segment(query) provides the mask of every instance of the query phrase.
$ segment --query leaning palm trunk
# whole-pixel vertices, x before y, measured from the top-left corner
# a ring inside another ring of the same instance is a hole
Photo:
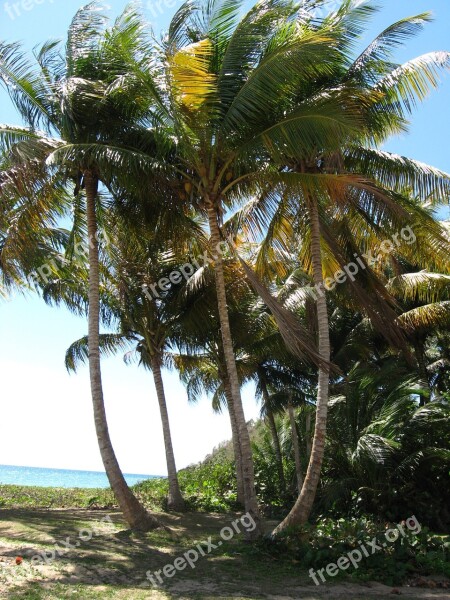
[[[306,412],[305,423],[305,427],[306,449],[306,455],[309,460],[310,457],[312,448],[311,439],[311,413],[309,409]]]
[[[172,442],[170,428],[169,419],[161,370],[161,366],[158,356],[153,356],[151,364],[159,406],[161,418],[165,448],[169,486],[168,503],[168,509],[176,511],[183,511],[185,508],[185,503],[180,490],[177,473]]]
[[[293,449],[295,464],[296,476],[298,492],[300,495],[302,490],[303,484],[303,477],[299,444],[297,428],[293,406],[290,401],[288,404],[288,412],[290,424],[291,432],[291,437]]]
[[[319,353],[322,359],[319,369],[315,428],[310,460],[301,492],[294,506],[288,515],[273,531],[273,535],[277,535],[288,527],[304,524],[308,519],[313,505],[320,476],[325,449],[329,388],[329,372],[330,346],[328,316],[326,298],[323,289],[323,276],[322,269],[320,223],[317,203],[310,197],[308,206],[311,231],[311,254],[314,284],[319,292],[317,296],[317,314]]]
[[[124,478],[114,452],[109,434],[103,396],[100,361],[99,342],[99,314],[100,310],[99,287],[99,262],[96,213],[96,202],[98,183],[96,176],[88,170],[84,175],[85,179],[89,252],[89,299],[88,342],[90,381],[96,432],[101,456],[110,485],[125,519],[129,526],[133,529],[145,531],[159,527],[160,525],[156,518],[149,514],[132,493]]]
[[[239,431],[236,418],[230,384],[227,375],[223,381],[225,396],[226,396],[231,428],[232,434],[232,440],[236,469],[237,491],[237,503],[243,507],[245,504],[244,481],[242,467],[242,461],[239,437]]]
[[[222,241],[215,208],[211,200],[207,207],[210,232],[210,240],[212,249],[216,250],[214,257],[214,267],[219,318],[220,322],[224,355],[231,388],[232,403],[238,428],[243,472],[245,500],[245,510],[254,519],[255,527],[249,537],[256,538],[261,535],[261,526],[255,488],[253,460],[249,433],[245,419],[240,390],[240,386],[235,359],[230,326],[226,294],[222,256],[217,249]]]

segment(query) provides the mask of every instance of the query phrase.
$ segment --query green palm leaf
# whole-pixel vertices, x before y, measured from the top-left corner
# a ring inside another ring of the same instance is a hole
[[[85,336],[72,343],[66,352],[65,359],[65,364],[68,371],[76,372],[79,366],[88,362],[89,355],[88,348],[88,338]],[[113,356],[119,352],[126,351],[134,339],[122,334],[115,334],[110,333],[106,334],[101,334],[99,338],[100,344],[100,352],[103,357]]]

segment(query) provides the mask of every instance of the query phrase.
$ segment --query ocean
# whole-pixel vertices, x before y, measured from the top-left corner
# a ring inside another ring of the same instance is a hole
[[[0,465],[0,484],[9,484],[44,487],[79,488],[105,488],[109,487],[109,483],[104,472],[43,468]],[[124,474],[125,479],[129,485],[133,485],[141,481],[152,478],[159,477],[154,475],[134,474]]]

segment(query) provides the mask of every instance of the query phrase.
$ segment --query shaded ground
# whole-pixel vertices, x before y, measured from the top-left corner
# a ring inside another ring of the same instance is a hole
[[[261,600],[320,600],[324,598],[348,599],[392,598],[398,595],[405,599],[429,599],[450,600],[449,589],[427,589],[412,587],[393,588],[375,583],[361,585],[343,582],[315,587],[300,564],[283,562],[254,551],[238,536],[199,560],[193,569],[188,567],[155,589],[146,578],[146,572],[159,570],[211,535],[213,543],[218,541],[221,528],[230,525],[236,516],[195,514],[179,515],[160,515],[161,519],[172,531],[158,531],[147,534],[132,534],[126,530],[119,515],[110,513],[113,523],[100,522],[108,514],[101,511],[69,510],[9,510],[0,510],[0,598],[36,600],[98,599],[131,600],[210,600],[214,599]],[[60,546],[60,555],[39,566],[31,558],[41,551],[51,552],[56,542]],[[16,557],[23,557],[23,564],[16,565]],[[78,547],[69,549],[63,545],[68,542]]]

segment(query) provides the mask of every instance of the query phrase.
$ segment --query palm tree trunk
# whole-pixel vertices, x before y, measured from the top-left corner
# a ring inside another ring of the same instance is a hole
[[[329,391],[329,367],[319,367],[315,428],[310,459],[302,490],[289,514],[275,529],[272,535],[277,535],[288,527],[303,524],[308,520],[314,501],[320,477],[325,448]],[[320,224],[318,206],[314,199],[309,198],[308,210],[309,214],[311,231],[311,256],[314,282],[318,291],[316,303],[317,307],[318,339],[318,347],[320,355],[327,364],[330,360],[330,345],[328,315],[325,293],[323,289],[323,277],[322,268]]]
[[[414,345],[415,354],[418,366],[418,370],[421,380],[425,383],[428,390],[431,391],[425,359],[424,345],[422,340],[417,340]],[[429,400],[425,394],[420,394],[420,407],[424,406]]]
[[[307,408],[305,419],[305,427],[306,449],[306,455],[308,459],[309,460],[311,453],[312,447],[310,433],[311,435],[311,413],[308,405]]]
[[[237,503],[243,507],[245,504],[245,500],[244,483],[242,467],[242,461],[239,437],[239,432],[234,409],[234,405],[231,391],[231,387],[227,375],[223,379],[224,390],[227,401],[228,410],[229,414],[232,433],[232,439],[236,468],[237,490]]]
[[[286,490],[286,483],[284,474],[282,452],[277,429],[273,412],[272,411],[269,406],[269,395],[265,379],[263,374],[259,373],[258,377],[260,382],[262,392],[265,411],[267,421],[271,433],[274,449],[280,489],[281,494],[284,494]]]
[[[286,491],[286,482],[284,473],[282,451],[276,424],[273,412],[269,409],[266,409],[266,416],[270,431],[274,448],[278,476],[281,495],[284,495]]]
[[[288,413],[290,422],[291,434],[292,443],[295,463],[296,474],[298,493],[301,494],[303,483],[303,477],[299,444],[297,428],[293,406],[290,401],[288,404]]]
[[[180,490],[177,473],[173,448],[171,436],[169,419],[160,362],[156,355],[151,358],[151,365],[159,406],[161,418],[165,448],[169,487],[168,504],[169,510],[180,511],[185,510],[185,503]]]
[[[96,204],[98,180],[92,172],[86,170],[84,174],[86,194],[89,253],[89,305],[88,328],[88,342],[90,381],[96,432],[101,456],[108,479],[126,521],[131,528],[142,531],[147,531],[160,526],[158,520],[147,512],[130,490],[124,478],[114,452],[109,434],[103,396],[99,347],[99,316],[100,308],[99,285],[99,260],[97,235]]]
[[[210,241],[214,256],[214,267],[218,308],[224,355],[231,388],[232,402],[239,433],[244,483],[245,501],[245,510],[255,522],[255,529],[247,534],[249,538],[255,539],[262,534],[260,518],[255,489],[253,460],[249,433],[246,422],[241,397],[239,381],[235,359],[228,312],[222,256],[217,250],[221,242],[221,236],[214,204],[210,198],[207,208],[210,231]]]

